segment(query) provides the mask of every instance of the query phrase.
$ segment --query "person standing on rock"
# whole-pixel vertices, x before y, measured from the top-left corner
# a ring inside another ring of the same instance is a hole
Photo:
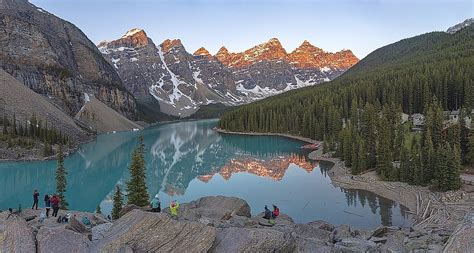
[[[60,201],[59,197],[57,195],[53,195],[53,197],[51,199],[51,203],[53,210],[52,216],[57,217],[59,209],[59,205]]]
[[[179,203],[175,200],[173,200],[170,205],[170,209],[172,217],[177,217],[178,213]]]
[[[34,202],[32,208],[33,209],[38,210],[39,195],[40,195],[38,191],[35,189],[33,193],[33,198]]]
[[[46,216],[48,219],[50,210],[51,206],[51,203],[50,196],[46,194],[44,197],[45,206],[46,212]]]
[[[161,204],[159,199],[159,195],[157,193],[154,198],[153,198],[151,202],[152,212],[161,212]]]

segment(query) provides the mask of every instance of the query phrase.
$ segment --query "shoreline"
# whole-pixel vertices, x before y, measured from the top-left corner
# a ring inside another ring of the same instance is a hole
[[[446,229],[453,230],[462,223],[465,217],[470,213],[474,213],[474,192],[466,192],[462,190],[445,192],[434,192],[425,186],[416,186],[401,182],[382,181],[378,176],[375,171],[370,171],[357,175],[352,175],[349,168],[345,167],[344,163],[341,159],[333,157],[323,156],[321,148],[313,151],[308,154],[308,158],[315,161],[327,161],[334,164],[329,171],[328,175],[332,185],[346,189],[365,190],[396,202],[408,208],[411,215],[411,222],[414,227],[437,229]],[[239,132],[228,131],[217,128],[213,128],[216,132],[224,134],[230,134],[256,136],[279,136],[306,142],[310,144],[321,143],[318,141],[307,138],[289,134],[269,133]]]

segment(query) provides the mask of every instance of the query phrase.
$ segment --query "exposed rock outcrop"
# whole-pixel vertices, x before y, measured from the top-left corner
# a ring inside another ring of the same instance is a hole
[[[229,228],[223,229],[219,232],[211,252],[293,252],[296,246],[296,239],[290,234],[272,229],[262,229],[240,228],[231,227]]]
[[[131,94],[127,92],[115,70],[102,56],[95,45],[86,37],[82,31],[72,24],[57,17],[40,8],[24,0],[0,0],[0,67],[35,92],[50,98],[54,103],[58,105],[68,114],[72,116],[78,112],[84,102],[84,92],[95,95],[98,99],[117,111],[130,118],[135,118],[135,102]]]
[[[11,215],[7,216],[6,223],[6,231],[3,236],[3,244],[1,239],[0,242],[0,251],[5,252],[17,252],[22,253],[35,252],[36,250],[35,236],[34,235],[33,230],[27,223],[24,218],[15,214]]]
[[[41,227],[38,232],[36,236],[37,244],[37,251],[35,251],[39,253],[60,252],[66,252],[85,253],[89,252],[89,247],[91,243],[89,239],[84,235],[80,233],[65,229],[60,228],[56,228]]]
[[[122,217],[104,234],[104,238],[99,241],[91,248],[91,252],[117,252],[121,249],[127,248],[137,252],[206,252],[211,248],[216,236],[216,229],[196,222],[177,221],[170,218],[166,214],[145,212],[138,210],[133,210]]]

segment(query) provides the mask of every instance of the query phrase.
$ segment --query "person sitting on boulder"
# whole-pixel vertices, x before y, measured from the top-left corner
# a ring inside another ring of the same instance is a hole
[[[173,217],[177,217],[178,213],[179,203],[175,200],[173,200],[170,205],[170,208],[171,214]]]
[[[273,219],[277,218],[278,217],[280,212],[279,208],[275,205],[273,205],[273,210],[272,215]]]
[[[264,213],[264,217],[262,218],[267,219],[272,219],[272,213],[268,208],[266,204],[264,208],[265,209]]]
[[[161,212],[161,204],[159,199],[159,195],[157,193],[154,198],[153,198],[151,202],[152,212]]]

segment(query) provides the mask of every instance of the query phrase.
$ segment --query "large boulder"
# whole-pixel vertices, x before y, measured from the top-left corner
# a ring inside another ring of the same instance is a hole
[[[5,231],[3,236],[0,235],[4,239],[0,238],[0,252],[12,252],[27,253],[36,251],[35,239],[33,229],[29,227],[25,219],[15,214],[7,216]]]
[[[266,252],[290,252],[294,251],[296,247],[296,243],[295,239],[291,234],[282,232],[274,229],[264,228],[237,228],[234,227],[230,228],[221,229],[218,233],[217,237],[211,252]]]
[[[196,201],[196,208],[199,209],[202,216],[213,218],[225,218],[226,214],[230,214],[240,216],[251,217],[251,211],[250,207],[246,201],[242,199],[234,197],[214,196],[209,197],[205,197],[201,198]]]
[[[60,228],[55,228],[41,227],[36,237],[37,241],[37,253],[61,252],[65,252],[84,253],[89,252],[89,247],[91,243],[88,238],[84,235],[74,231],[66,229]]]
[[[222,221],[227,221],[236,216],[240,216],[250,218],[251,214],[250,207],[246,201],[235,197],[215,196],[208,197],[204,197],[192,202],[181,204],[178,213],[179,220],[199,221],[204,220],[210,224],[217,226],[216,224]],[[164,209],[164,213],[169,213],[169,207]]]
[[[205,252],[210,249],[216,237],[216,229],[196,222],[178,221],[170,218],[167,214],[146,212],[136,209],[131,211],[116,221],[104,234],[104,238],[94,243],[90,252],[118,252],[122,251],[127,252],[131,250],[135,252]]]

